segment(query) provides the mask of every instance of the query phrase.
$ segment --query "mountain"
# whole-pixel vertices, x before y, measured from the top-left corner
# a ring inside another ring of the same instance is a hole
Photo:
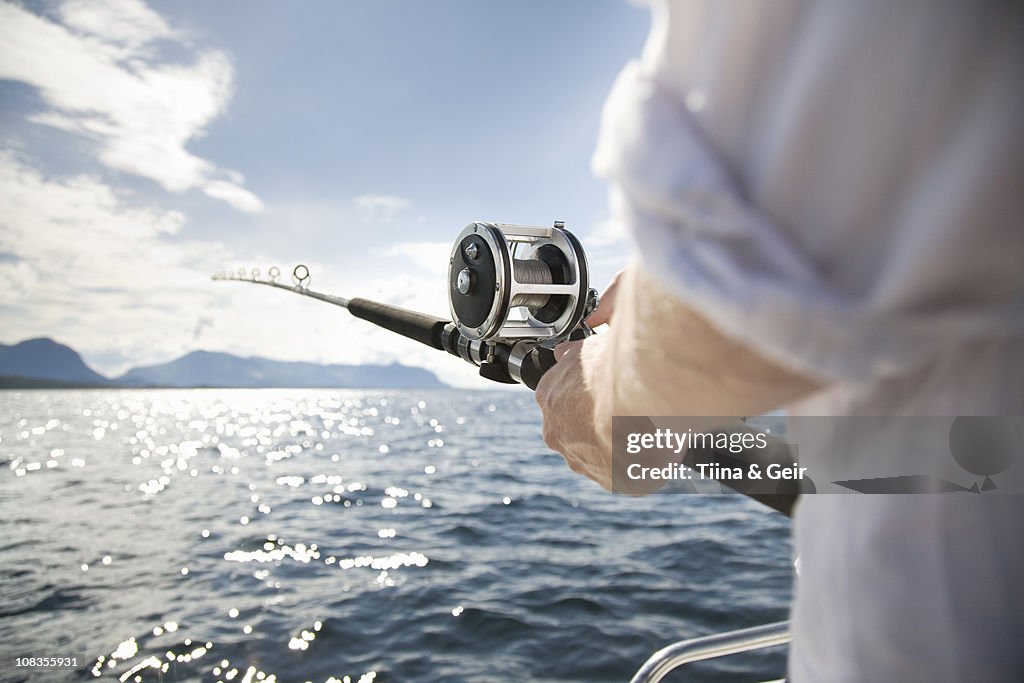
[[[390,365],[325,365],[303,362],[278,361],[257,357],[244,358],[225,353],[202,351],[194,351],[170,363],[135,368],[115,380],[121,386],[165,386],[174,387],[197,386],[238,387],[307,387],[335,388],[358,387],[389,388],[437,388],[446,386],[432,373],[424,369],[394,363]]]
[[[14,345],[0,345],[0,375],[16,378],[21,378],[79,385],[109,385],[110,380],[90,369],[73,349],[47,338],[39,338],[23,341]]]
[[[111,387],[287,387],[350,388],[437,388],[446,386],[429,370],[394,363],[390,365],[323,365],[311,363],[277,361],[256,357],[245,358],[223,353],[196,351],[168,363],[134,368],[117,379],[109,379],[89,368],[75,350],[49,339],[41,338],[24,341],[14,345],[0,345],[0,388]]]

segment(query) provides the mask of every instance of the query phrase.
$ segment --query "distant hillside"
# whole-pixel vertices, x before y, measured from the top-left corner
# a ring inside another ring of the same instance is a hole
[[[29,377],[10,375],[0,375],[0,389],[47,389],[70,388],[110,388],[114,386],[110,382],[106,381],[94,384],[88,383],[78,383],[61,380],[33,378]]]
[[[170,363],[136,368],[115,380],[120,385],[132,386],[153,385],[174,387],[197,386],[238,387],[312,387],[331,388],[358,387],[391,388],[436,388],[446,386],[432,373],[424,369],[395,364],[387,365],[323,365],[311,363],[278,361],[257,357],[244,358],[224,353],[201,351],[194,351]]]
[[[73,349],[47,338],[25,340],[12,346],[0,344],[0,375],[21,379],[47,380],[54,382],[81,385],[108,385],[110,380],[90,369]]]
[[[340,388],[436,388],[446,386],[429,370],[397,364],[385,365],[323,365],[311,363],[276,361],[259,357],[243,358],[224,353],[197,351],[165,364],[134,368],[117,379],[109,379],[89,368],[75,351],[50,339],[41,338],[24,341],[14,345],[0,345],[0,388],[113,387],[229,387],[246,388],[269,387]]]

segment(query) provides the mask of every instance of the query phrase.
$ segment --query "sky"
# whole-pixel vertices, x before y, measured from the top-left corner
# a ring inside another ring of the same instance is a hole
[[[0,0],[0,343],[47,336],[74,347],[96,370],[113,377],[133,366],[165,362],[197,349],[290,360],[341,363],[402,363],[427,367],[449,384],[488,387],[466,363],[381,330],[325,304],[263,287],[209,281],[216,270],[309,265],[314,288],[348,297],[361,296],[448,317],[445,274],[451,244],[464,225],[474,219],[544,226],[560,219],[583,240],[599,290],[629,260],[630,244],[608,219],[606,188],[589,170],[603,102],[620,68],[640,53],[650,23],[647,9],[619,0],[501,0],[245,2],[94,0],[12,3]]]

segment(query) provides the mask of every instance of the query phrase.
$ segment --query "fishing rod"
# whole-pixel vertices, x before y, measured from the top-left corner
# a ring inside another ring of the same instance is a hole
[[[263,279],[258,270],[216,273],[211,279],[222,281],[238,281],[267,285],[343,307],[357,317],[431,347],[445,351],[479,367],[481,377],[501,383],[521,383],[534,390],[545,372],[556,363],[552,348],[562,341],[582,339],[593,333],[584,321],[598,305],[598,292],[590,287],[589,269],[582,245],[561,221],[556,221],[551,228],[483,222],[468,223],[455,241],[448,264],[448,297],[452,320],[445,319],[362,298],[345,298],[312,290],[309,286],[312,277],[306,265],[297,265],[292,274],[292,286],[279,281],[280,271],[274,266]]]
[[[476,366],[483,378],[502,383],[521,383],[534,390],[546,371],[556,364],[553,349],[561,341],[583,339],[594,333],[585,321],[599,303],[597,291],[590,287],[590,274],[586,256],[579,240],[558,221],[547,227],[478,222],[469,223],[454,241],[448,265],[448,299],[452,320],[445,319],[362,298],[346,298],[310,289],[311,275],[305,264],[294,267],[291,285],[280,282],[280,270],[273,266],[264,279],[258,270],[216,273],[212,280],[245,282],[270,286],[345,308],[354,316],[438,350],[444,350]],[[789,516],[797,496],[788,492],[766,493],[731,481],[725,485]],[[703,461],[740,466],[749,463],[722,449],[694,449],[689,449],[684,463],[691,466]],[[770,460],[785,465],[792,464],[787,452]]]

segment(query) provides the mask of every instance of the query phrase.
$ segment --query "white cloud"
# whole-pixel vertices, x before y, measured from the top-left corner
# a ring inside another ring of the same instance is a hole
[[[212,181],[203,186],[203,192],[213,198],[222,200],[242,211],[253,213],[262,211],[263,207],[262,201],[252,193],[237,184],[224,181]]]
[[[177,211],[127,205],[110,187],[92,176],[76,176],[59,180],[48,179],[10,153],[0,153],[0,251],[15,254],[19,259],[17,264],[0,263],[0,267],[27,264],[40,274],[37,290],[71,289],[127,287],[144,291],[154,288],[183,283],[192,279],[191,270],[185,270],[202,252],[192,243],[168,239],[180,233],[186,217]],[[211,258],[223,258],[223,246],[203,242]],[[152,258],[165,267],[154,273]]]
[[[409,260],[415,265],[426,272],[437,276],[438,286],[442,287],[446,276],[452,249],[452,242],[403,242],[384,249],[382,253],[387,256],[400,256]]]
[[[612,246],[621,246],[627,242],[629,238],[629,234],[624,226],[621,222],[611,218],[604,218],[597,223],[594,227],[583,239],[584,243],[589,247],[598,248]]]
[[[411,202],[404,197],[382,194],[369,194],[355,197],[352,203],[364,219],[371,222],[390,222],[399,214],[410,206]]]
[[[75,347],[100,371],[115,376],[133,365],[166,362],[197,348],[291,360],[339,363],[401,363],[429,368],[449,383],[464,386],[487,386],[465,362],[376,327],[328,305],[264,287],[209,281],[209,274],[226,268],[267,267],[273,262],[248,243],[226,245],[215,241],[182,239],[181,232],[187,219],[180,212],[138,205],[93,176],[46,177],[16,155],[0,152],[0,288],[4,293],[2,339],[6,344],[34,336],[49,336]],[[446,317],[445,287],[436,275],[416,270],[409,256],[396,253],[393,266],[375,278],[315,260],[307,261],[319,290],[346,296],[358,295]],[[282,277],[286,280],[291,267],[281,263]]]
[[[128,357],[167,350],[174,345],[178,329],[192,324],[198,314],[209,307],[204,274],[229,257],[226,248],[215,242],[185,241],[178,236],[186,220],[180,212],[131,204],[95,177],[84,175],[56,179],[47,178],[11,153],[0,154],[0,251],[16,257],[0,261],[0,285],[7,293],[4,327],[5,342],[32,336],[51,336],[89,352],[116,352]]]
[[[176,36],[161,16],[140,2],[132,0],[109,1],[95,0],[67,0],[59,9],[59,15],[65,24],[84,33],[96,36],[131,47],[141,46],[157,38],[171,38]]]
[[[598,221],[587,234],[581,236],[581,240],[586,248],[591,279],[590,285],[600,292],[604,290],[614,274],[627,266],[634,254],[634,246],[628,232],[622,223],[612,218],[607,217]]]
[[[232,93],[233,69],[225,53],[214,50],[199,51],[191,65],[159,63],[153,56],[153,48],[160,40],[174,40],[182,46],[190,47],[161,17],[137,0],[90,0],[64,3],[58,13],[64,24],[33,14],[18,6],[0,3],[0,77],[34,86],[50,109],[32,114],[30,121],[90,138],[98,143],[98,159],[109,168],[152,179],[173,193],[196,188],[245,212],[261,211],[262,201],[242,185],[239,176],[189,152],[185,145],[203,134],[205,127],[225,110]]]

